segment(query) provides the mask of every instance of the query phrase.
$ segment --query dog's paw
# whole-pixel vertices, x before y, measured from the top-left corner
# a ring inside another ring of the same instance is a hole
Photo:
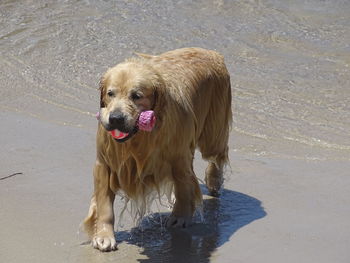
[[[117,245],[116,241],[114,237],[94,237],[92,241],[92,246],[97,249],[104,252],[111,251],[113,251],[117,249]]]
[[[219,195],[219,191],[223,183],[223,173],[222,169],[218,169],[213,163],[210,163],[207,168],[205,174],[205,182],[210,195],[214,197],[218,197]]]
[[[170,215],[166,220],[166,227],[176,227],[185,228],[191,225],[192,221],[192,217],[180,217],[172,215]]]

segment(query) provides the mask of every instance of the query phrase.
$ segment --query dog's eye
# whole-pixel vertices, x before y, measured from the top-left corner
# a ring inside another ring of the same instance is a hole
[[[114,92],[110,90],[107,92],[107,94],[109,97],[113,97],[114,96]]]
[[[133,100],[137,100],[142,98],[142,95],[136,92],[133,92],[131,95],[131,99]]]

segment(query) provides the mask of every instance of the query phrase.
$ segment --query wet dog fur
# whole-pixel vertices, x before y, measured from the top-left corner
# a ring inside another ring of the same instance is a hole
[[[114,211],[113,204],[116,193],[121,192],[129,199],[136,201],[145,212],[147,196],[156,191],[160,194],[164,188],[172,190],[176,199],[172,212],[166,223],[168,227],[185,227],[189,225],[196,207],[201,204],[202,198],[198,181],[193,170],[193,161],[195,149],[199,149],[203,158],[208,161],[205,178],[206,185],[211,195],[217,195],[223,181],[223,167],[228,161],[228,145],[229,129],[232,121],[230,77],[221,55],[216,52],[199,48],[185,48],[171,51],[155,56],[141,54],[137,57],[129,59],[108,70],[103,76],[100,82],[100,118],[97,134],[97,156],[93,172],[94,180],[94,189],[88,214],[83,224],[92,241],[93,246],[102,251],[115,250],[117,246],[114,233]],[[152,132],[136,131],[137,121],[140,112],[145,110],[154,110],[156,118],[156,126]],[[125,142],[119,142],[107,132],[114,129],[131,134]]]

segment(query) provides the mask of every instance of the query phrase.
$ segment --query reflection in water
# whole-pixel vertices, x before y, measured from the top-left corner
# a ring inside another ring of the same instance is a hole
[[[125,242],[129,244],[135,245],[141,248],[140,254],[147,256],[147,259],[139,259],[139,262],[191,262],[195,263],[200,262],[210,262],[210,257],[215,250],[229,240],[232,235],[239,229],[252,222],[265,216],[266,214],[259,200],[244,194],[224,189],[220,198],[209,198],[204,200],[204,221],[201,223],[194,223],[194,225],[186,229],[174,229],[166,230],[161,227],[161,221],[164,220],[164,215],[156,214],[145,219],[142,223],[141,227],[132,229],[130,233],[125,231],[117,232],[117,240],[119,245]]]

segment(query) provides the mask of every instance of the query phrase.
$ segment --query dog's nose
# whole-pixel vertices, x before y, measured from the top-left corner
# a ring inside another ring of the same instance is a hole
[[[121,113],[114,113],[114,112],[109,115],[109,121],[110,125],[117,127],[124,126],[126,117]]]

